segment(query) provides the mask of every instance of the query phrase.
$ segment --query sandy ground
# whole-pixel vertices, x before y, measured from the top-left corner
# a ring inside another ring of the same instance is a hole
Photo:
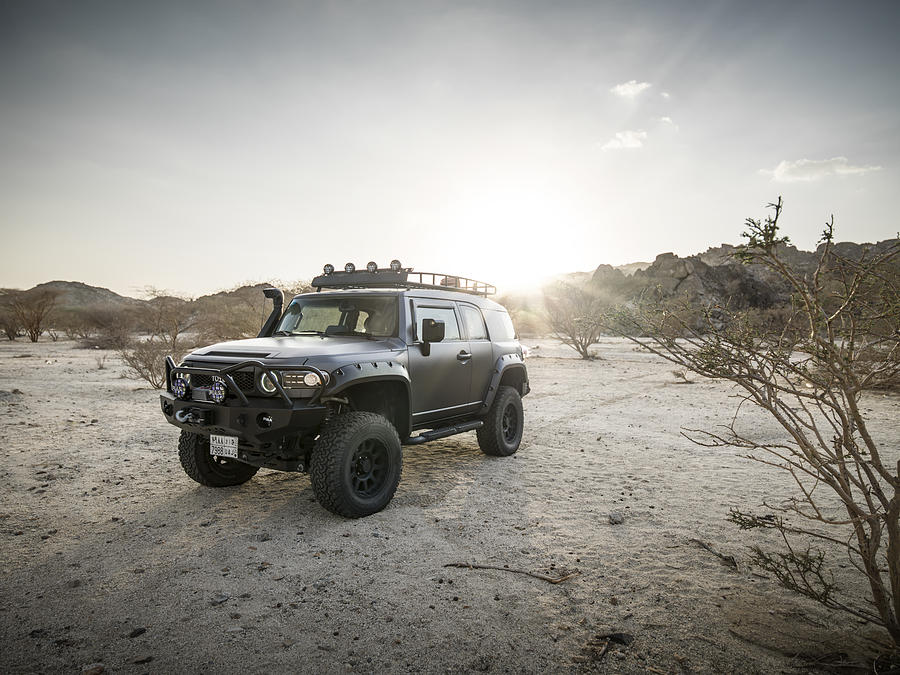
[[[343,520],[316,505],[307,476],[264,471],[243,487],[214,490],[196,485],[182,473],[175,451],[178,431],[163,421],[154,392],[122,377],[123,364],[111,353],[100,370],[101,352],[78,349],[73,342],[0,344],[0,543],[0,672],[79,672],[96,663],[109,672],[654,672],[804,672],[810,659],[838,651],[858,653],[880,636],[873,627],[796,597],[746,565],[748,544],[768,541],[739,531],[725,519],[731,505],[753,510],[791,494],[786,478],[727,449],[698,448],[679,435],[680,428],[726,423],[736,404],[726,383],[707,381],[677,385],[671,366],[621,340],[606,340],[598,350],[604,360],[580,362],[566,348],[544,341],[528,361],[533,393],[525,399],[526,433],[521,449],[513,459],[482,456],[472,433],[405,450],[403,479],[387,510],[360,521]],[[897,397],[866,398],[865,407],[882,439],[897,443]],[[559,584],[508,571],[444,567],[455,562],[493,565],[552,575],[578,574]],[[764,417],[748,413],[742,422],[762,438],[777,434]],[[691,541],[696,538],[737,559],[737,571]],[[601,634],[629,635],[603,654]]]

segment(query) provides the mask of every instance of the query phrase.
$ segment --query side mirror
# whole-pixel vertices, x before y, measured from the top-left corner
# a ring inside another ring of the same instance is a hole
[[[423,342],[421,346],[423,355],[427,357],[430,353],[430,344],[434,342],[440,342],[444,340],[445,334],[445,325],[443,321],[438,321],[428,318],[424,318],[422,328],[422,338]]]

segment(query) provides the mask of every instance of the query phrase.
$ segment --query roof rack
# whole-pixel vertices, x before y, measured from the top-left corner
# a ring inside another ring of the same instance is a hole
[[[454,291],[485,296],[496,294],[496,286],[461,276],[427,272],[415,272],[410,268],[395,271],[388,269],[378,269],[373,272],[362,270],[350,272],[336,271],[315,277],[310,284],[319,291],[324,288],[331,289],[370,288],[422,288]]]

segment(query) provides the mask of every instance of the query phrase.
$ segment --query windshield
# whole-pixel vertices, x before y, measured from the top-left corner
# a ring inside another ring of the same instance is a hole
[[[353,297],[306,296],[295,298],[289,305],[273,334],[277,335],[353,335],[378,338],[396,336],[398,323],[398,304],[396,296],[363,296]]]

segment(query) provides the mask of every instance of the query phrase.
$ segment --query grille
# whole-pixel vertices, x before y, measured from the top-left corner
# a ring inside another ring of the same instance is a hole
[[[255,390],[254,379],[254,373],[251,371],[239,371],[230,374],[241,391],[246,392],[251,392]],[[213,380],[213,376],[202,374],[192,374],[191,381],[192,386],[200,388],[206,388],[212,385]]]

